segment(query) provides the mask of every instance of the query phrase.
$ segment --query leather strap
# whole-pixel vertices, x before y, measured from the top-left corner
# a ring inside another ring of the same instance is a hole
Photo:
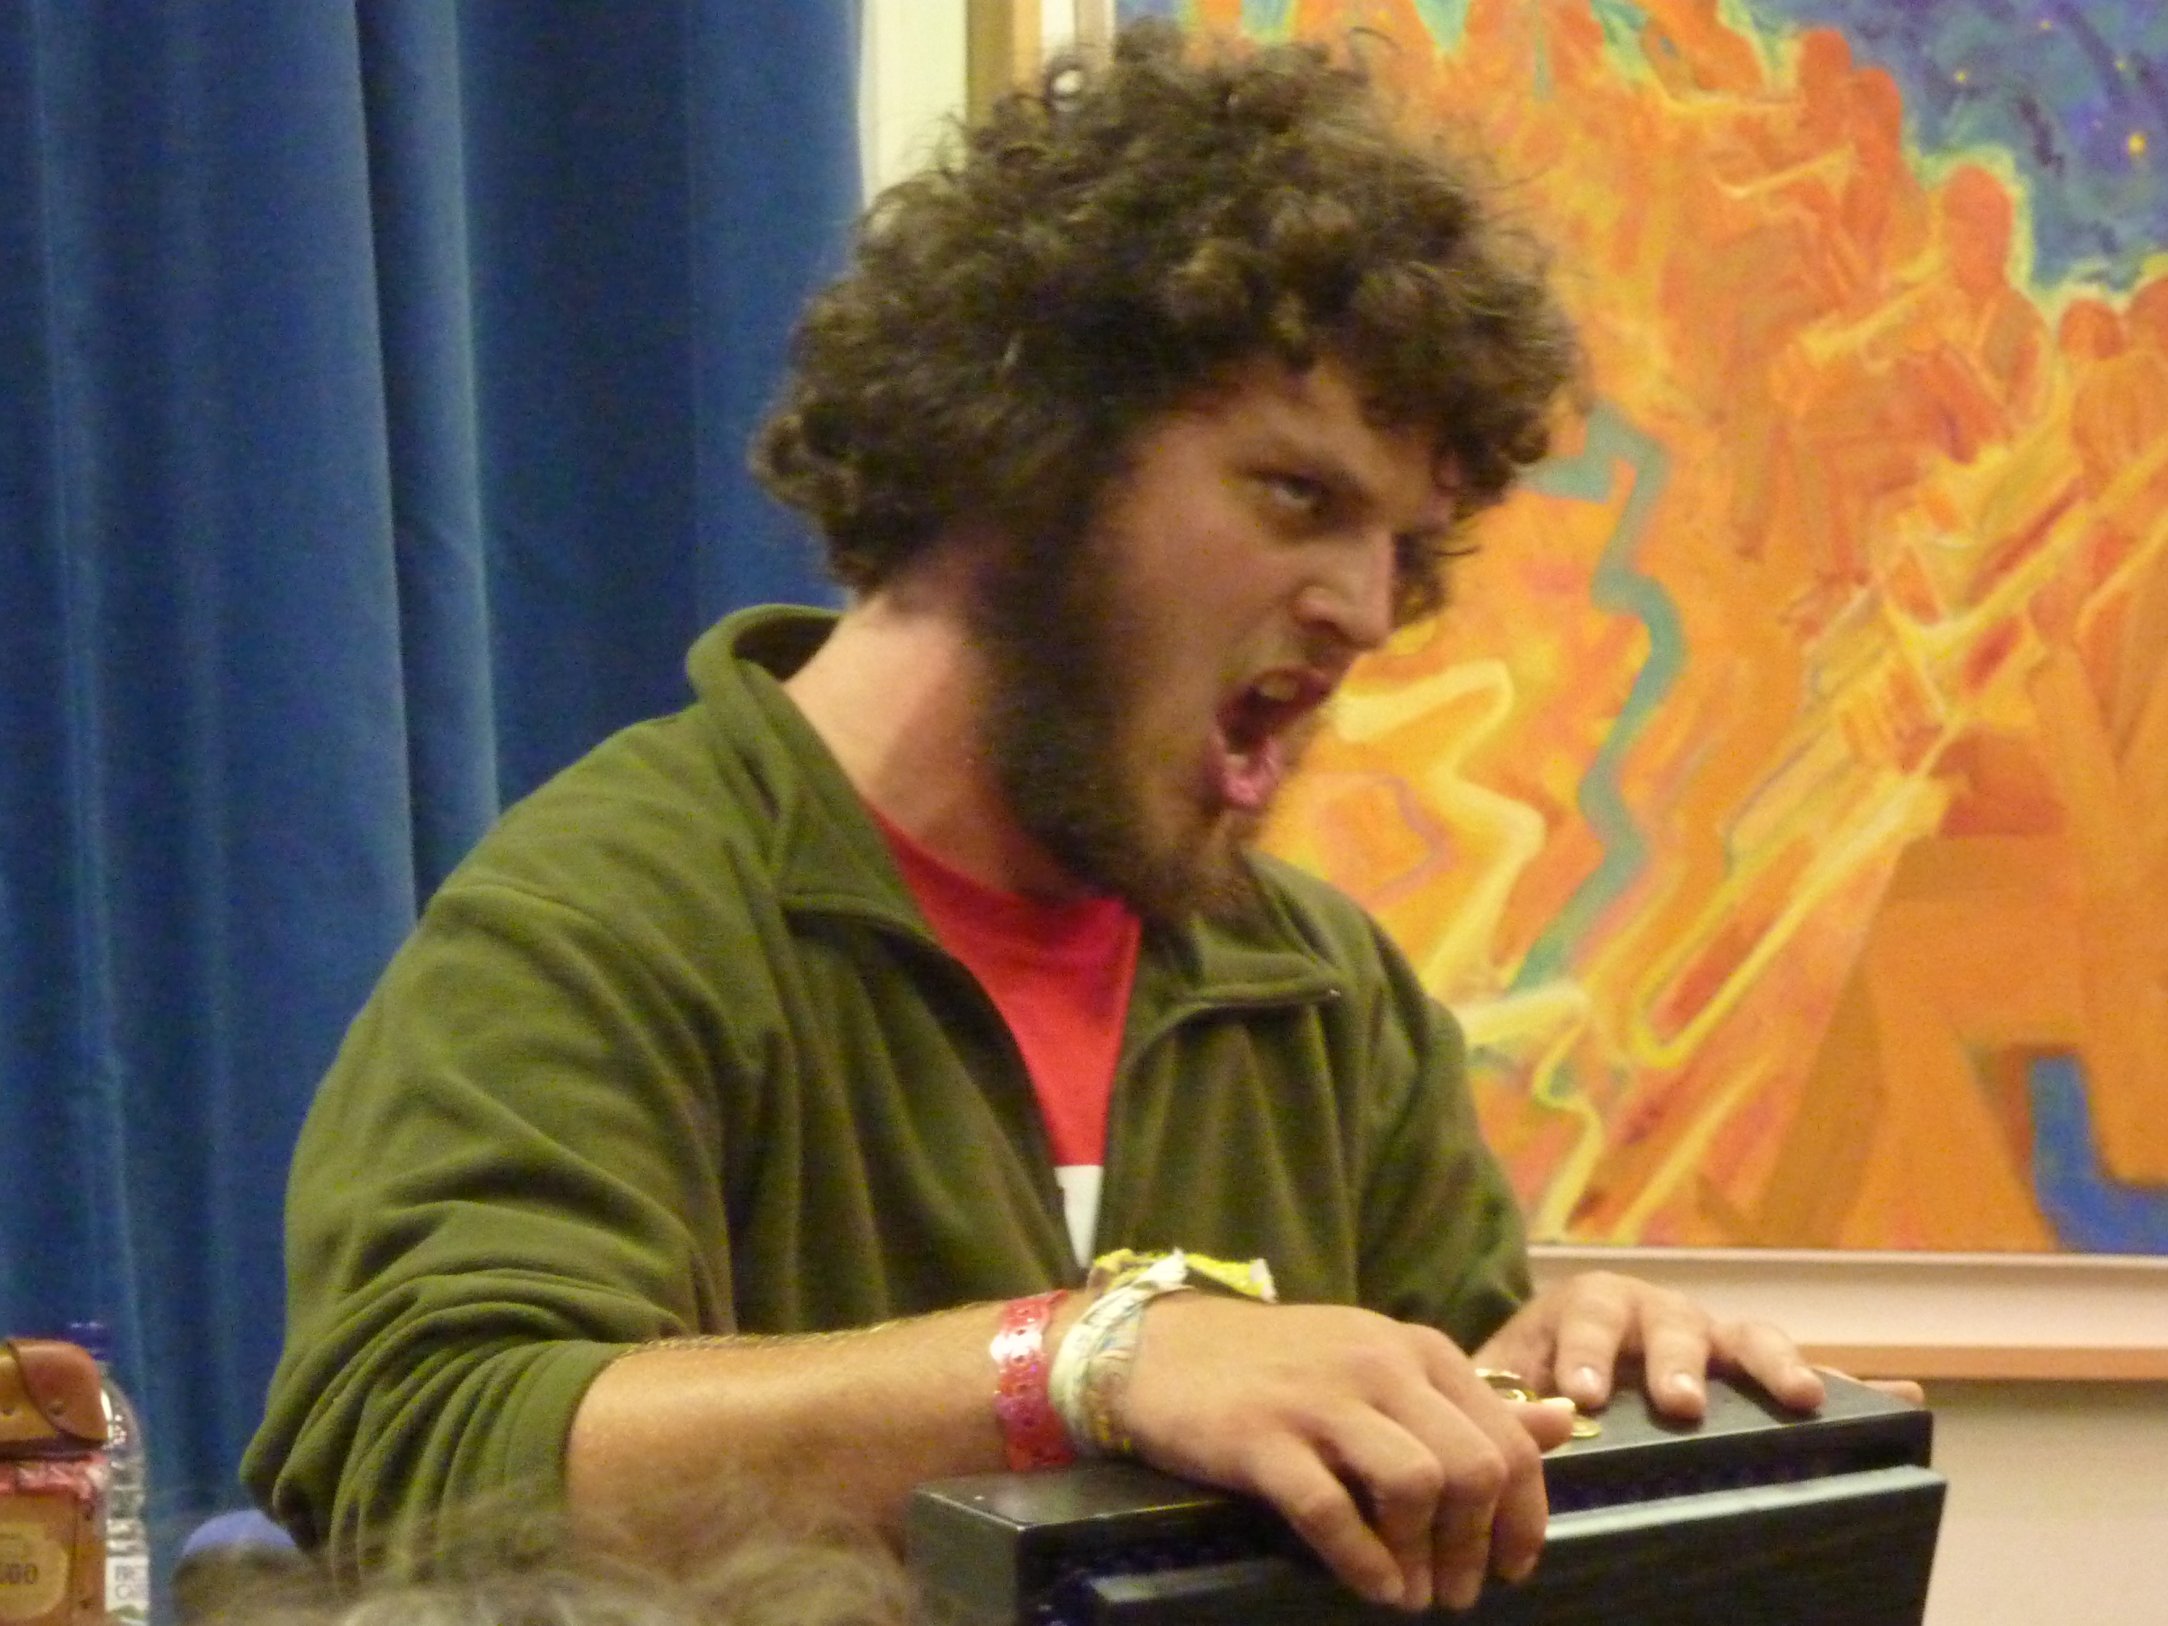
[[[89,1353],[76,1344],[46,1339],[9,1339],[0,1345],[0,1455],[90,1450],[106,1443],[107,1429],[99,1370]]]

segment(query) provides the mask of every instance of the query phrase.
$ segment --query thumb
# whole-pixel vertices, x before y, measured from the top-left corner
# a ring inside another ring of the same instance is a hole
[[[1576,1409],[1571,1401],[1561,1397],[1551,1397],[1539,1400],[1510,1402],[1510,1408],[1540,1450],[1548,1451],[1566,1442],[1571,1436]]]

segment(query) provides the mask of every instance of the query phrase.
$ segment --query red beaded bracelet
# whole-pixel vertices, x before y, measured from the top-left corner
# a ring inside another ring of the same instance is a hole
[[[1076,1461],[1076,1452],[1049,1395],[1050,1361],[1045,1346],[1045,1331],[1068,1290],[1058,1289],[1008,1302],[990,1347],[998,1378],[994,1407],[1010,1469],[1020,1471],[1059,1466]]]

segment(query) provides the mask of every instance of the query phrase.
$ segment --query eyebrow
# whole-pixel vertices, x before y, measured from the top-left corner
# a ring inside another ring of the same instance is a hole
[[[1300,466],[1305,476],[1330,486],[1338,498],[1355,498],[1373,510],[1386,506],[1378,488],[1335,448],[1317,445],[1300,431],[1267,423],[1258,428],[1256,445],[1248,455],[1254,460],[1283,462]],[[1424,542],[1451,534],[1455,523],[1450,489],[1437,476],[1433,463],[1429,481],[1429,495],[1442,501],[1447,510],[1441,517],[1394,529],[1395,537]]]
[[[1260,428],[1247,454],[1250,460],[1298,465],[1307,477],[1316,478],[1372,502],[1376,500],[1375,490],[1337,451],[1317,445],[1299,431],[1268,425]]]

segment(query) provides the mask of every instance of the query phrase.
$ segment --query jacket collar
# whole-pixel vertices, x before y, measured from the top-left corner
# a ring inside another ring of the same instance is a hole
[[[780,684],[816,650],[836,621],[835,612],[791,606],[762,606],[734,612],[703,635],[688,654],[687,672],[725,747],[743,761],[773,819],[767,858],[779,901],[791,912],[859,918],[939,948],[856,789]],[[1148,932],[1139,974],[1181,990],[1187,1006],[1308,1004],[1339,997],[1344,979],[1303,937],[1268,883],[1257,907],[1234,921],[1193,921]]]

